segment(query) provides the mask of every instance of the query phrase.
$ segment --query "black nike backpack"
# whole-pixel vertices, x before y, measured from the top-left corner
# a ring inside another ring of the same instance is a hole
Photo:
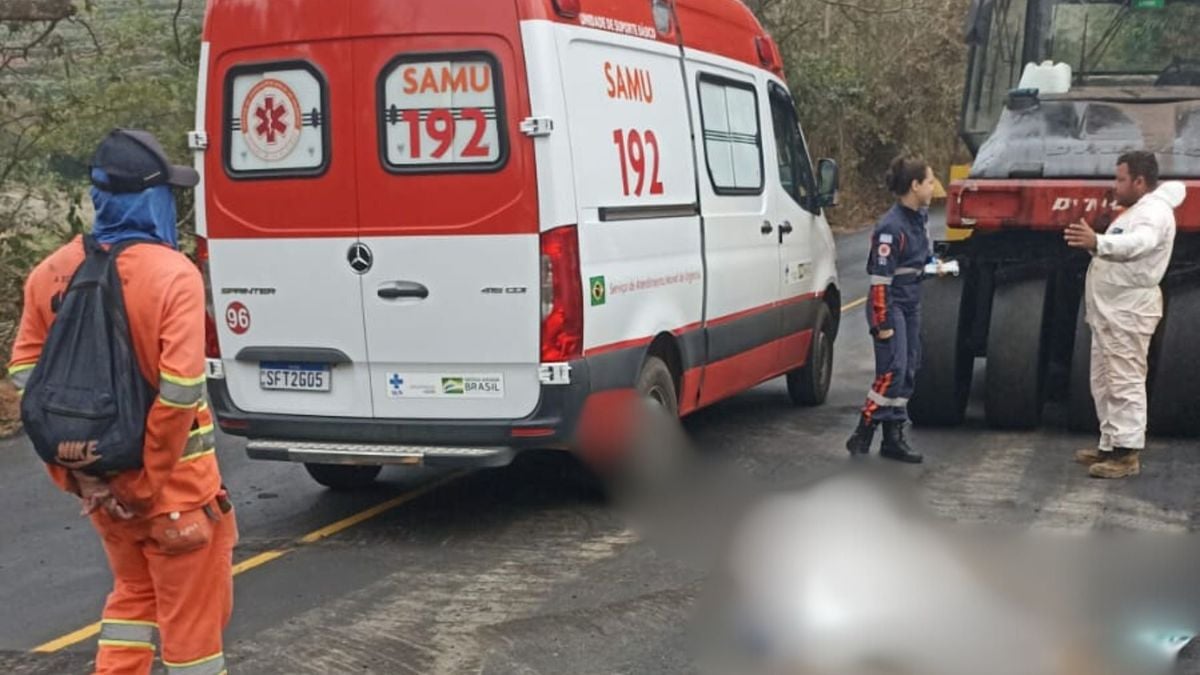
[[[60,302],[39,359],[26,386],[21,403],[21,420],[39,456],[45,462],[96,475],[141,468],[147,416],[157,392],[141,373],[134,350],[115,260],[129,246],[148,242],[124,242],[106,250],[89,235],[84,237],[85,259],[72,278]]]

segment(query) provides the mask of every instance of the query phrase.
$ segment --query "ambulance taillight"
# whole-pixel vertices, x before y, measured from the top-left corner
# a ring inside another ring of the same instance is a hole
[[[205,356],[209,359],[220,359],[220,351],[214,312],[214,306],[209,265],[209,254],[207,238],[196,236],[196,259],[203,277],[205,293]]]
[[[564,362],[579,358],[582,354],[583,338],[583,294],[580,274],[579,251],[577,228],[573,226],[564,226],[542,233],[541,238],[541,312],[542,319],[541,358],[542,363]]]

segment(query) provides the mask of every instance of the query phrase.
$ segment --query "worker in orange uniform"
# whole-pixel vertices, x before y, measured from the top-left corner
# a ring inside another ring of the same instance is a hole
[[[236,521],[223,487],[215,453],[213,420],[204,398],[204,287],[198,269],[177,249],[175,202],[172,187],[194,187],[199,177],[191,168],[171,165],[156,138],[144,131],[115,130],[105,138],[93,156],[91,178],[96,217],[89,243],[114,252],[132,348],[142,377],[155,390],[146,420],[140,468],[101,476],[71,468],[90,462],[87,444],[59,444],[58,464],[47,463],[53,480],[64,490],[79,496],[102,540],[115,581],[102,614],[95,673],[150,673],[154,658],[154,633],[159,632],[163,661],[170,675],[219,675],[226,672],[221,636],[232,611],[232,551],[237,538]],[[79,236],[39,263],[26,282],[23,314],[8,371],[20,391],[29,386],[27,401],[33,401],[37,366],[69,282],[85,260],[85,239]]]

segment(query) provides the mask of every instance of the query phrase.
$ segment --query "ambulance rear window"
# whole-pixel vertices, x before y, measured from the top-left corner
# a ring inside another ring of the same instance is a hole
[[[323,174],[328,165],[330,153],[327,88],[323,76],[315,67],[304,61],[235,67],[228,73],[225,84],[224,162],[227,172],[235,178],[269,178],[315,176]]]
[[[408,55],[397,56],[380,74],[377,89],[381,160],[388,170],[395,173],[494,171],[501,169],[507,158],[507,139],[504,122],[502,76],[498,62],[489,53],[473,53]]]

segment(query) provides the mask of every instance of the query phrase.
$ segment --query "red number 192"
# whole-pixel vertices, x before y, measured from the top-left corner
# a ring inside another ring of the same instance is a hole
[[[642,133],[637,130],[630,130],[627,135],[624,130],[615,130],[613,134],[613,139],[619,150],[624,195],[641,196],[645,190],[647,179],[647,150],[653,150],[653,162],[650,176],[649,195],[660,195],[664,193],[664,187],[659,177],[661,157],[658,141],[653,131],[649,130]],[[630,170],[636,175],[636,185],[631,189]]]
[[[441,159],[451,148],[455,139],[457,121],[450,109],[433,109],[426,118],[423,131],[437,144],[430,156],[434,159]],[[487,130],[487,120],[483,110],[476,108],[462,109],[463,118],[474,123],[474,131],[471,139],[462,152],[462,158],[486,158],[490,151],[489,147],[481,143]],[[421,112],[417,110],[404,110],[402,118],[409,125],[411,156],[414,160],[422,158],[422,137]]]

